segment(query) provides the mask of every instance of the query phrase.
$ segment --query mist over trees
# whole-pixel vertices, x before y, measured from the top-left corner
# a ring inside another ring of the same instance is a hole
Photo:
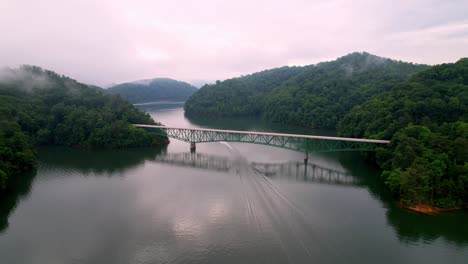
[[[428,204],[443,207],[456,207],[468,204],[468,59],[462,59],[455,63],[435,66],[418,65],[382,58],[366,53],[353,53],[333,61],[302,67],[281,67],[205,86],[192,95],[185,105],[186,115],[202,117],[245,116],[261,115],[272,121],[315,128],[335,128],[340,136],[381,139],[392,139],[390,147],[378,149],[374,158],[383,170],[382,176],[385,182],[402,203],[409,205]],[[67,77],[33,66],[24,66],[18,69],[5,69],[0,72],[0,188],[6,188],[11,177],[34,167],[36,158],[34,145],[58,145],[89,148],[95,147],[116,148],[160,145],[167,143],[167,138],[155,132],[133,127],[130,123],[157,124],[148,115],[137,109],[118,95],[108,94],[99,89],[85,85]],[[177,81],[161,79],[169,84]],[[134,89],[127,86],[119,88],[125,90]],[[143,86],[154,81],[137,84]]]
[[[120,84],[109,88],[104,91],[107,93],[114,94],[118,94],[126,100],[132,103],[143,103],[159,101],[184,101],[197,91],[197,88],[187,83],[167,78],[158,78],[154,79],[144,80],[128,83]]]
[[[149,115],[139,110],[117,95],[106,95],[94,88],[77,82],[67,77],[33,66],[23,66],[18,69],[5,69],[0,72],[0,90],[0,189],[7,186],[9,178],[33,167],[35,162],[34,145],[58,145],[87,148],[115,148],[149,146],[153,146],[167,143],[167,137],[159,136],[156,132],[134,127],[131,123],[156,124]]]

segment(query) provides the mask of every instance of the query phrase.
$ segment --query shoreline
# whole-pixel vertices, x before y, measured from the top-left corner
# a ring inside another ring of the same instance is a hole
[[[463,206],[461,207],[447,208],[443,208],[435,206],[433,206],[425,204],[418,204],[414,206],[407,206],[400,202],[398,205],[404,209],[419,213],[421,214],[434,216],[444,212],[459,211],[466,210],[468,209],[468,205]]]
[[[131,105],[138,106],[150,105],[157,104],[183,104],[186,102],[184,101],[155,101],[153,102],[148,102],[138,103],[134,103]]]

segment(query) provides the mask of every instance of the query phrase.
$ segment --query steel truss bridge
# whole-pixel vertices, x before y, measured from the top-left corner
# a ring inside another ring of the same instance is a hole
[[[161,135],[167,135],[168,137],[191,143],[191,150],[194,151],[196,143],[216,142],[238,142],[258,144],[277,147],[302,152],[306,154],[311,153],[327,152],[350,151],[375,151],[377,146],[391,143],[387,140],[363,139],[325,136],[307,135],[289,134],[249,131],[223,130],[213,129],[191,128],[169,127],[157,125],[134,124],[134,126],[142,128],[153,129],[161,132]]]
[[[177,153],[175,154],[167,154],[156,156],[153,160],[158,163],[174,165],[174,166],[195,168],[223,172],[239,172],[243,166],[249,166],[255,171],[269,178],[273,178],[296,181],[335,185],[360,186],[360,181],[346,172],[312,163],[300,162],[261,163],[255,162],[248,163],[244,160],[230,159],[226,157],[202,154],[198,153]]]

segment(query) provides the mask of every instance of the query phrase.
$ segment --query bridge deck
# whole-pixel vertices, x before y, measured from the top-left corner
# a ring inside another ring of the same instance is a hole
[[[231,133],[251,135],[258,135],[286,137],[298,138],[307,139],[317,139],[339,141],[360,142],[367,143],[384,144],[388,144],[391,142],[388,140],[364,139],[357,138],[337,137],[326,136],[308,135],[293,134],[277,133],[266,132],[248,131],[226,130],[215,129],[195,128],[170,127],[164,126],[152,125],[138,124],[133,125],[137,127],[148,128],[173,129],[184,130],[203,131],[208,132]]]

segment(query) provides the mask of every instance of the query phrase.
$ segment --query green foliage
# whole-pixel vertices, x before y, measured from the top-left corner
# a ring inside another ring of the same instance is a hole
[[[364,103],[353,108],[338,125],[339,134],[344,136],[389,139],[393,141],[389,149],[377,149],[377,161],[384,170],[383,175],[386,183],[395,194],[399,196],[402,201],[408,204],[424,203],[444,207],[453,207],[468,204],[468,59],[461,59],[457,63],[439,65],[415,75],[408,81],[398,85],[393,89],[375,96]]]
[[[214,84],[204,86],[191,96],[185,103],[184,108],[187,115],[192,116],[205,117],[238,116],[246,116],[257,115],[263,112],[264,105],[266,97],[273,89],[285,81],[304,70],[300,67],[283,67],[264,71],[241,77],[227,80],[222,82],[218,81]]]
[[[0,189],[8,185],[8,177],[29,169],[33,166],[35,159],[33,144],[74,146],[89,148],[95,147],[114,148],[149,146],[153,146],[167,143],[167,138],[158,131],[149,131],[139,128],[133,127],[131,123],[150,124],[156,124],[149,115],[139,110],[116,95],[105,95],[98,89],[89,87],[64,76],[32,66],[23,66],[18,70],[6,69],[1,72],[0,91]]]
[[[374,95],[390,89],[397,83],[406,80],[409,76],[426,68],[426,66],[413,64],[382,58],[366,53],[353,53],[331,62],[321,63],[314,67],[309,67],[299,74],[290,79],[278,87],[268,96],[264,111],[267,119],[283,123],[289,123],[311,128],[336,128],[337,124],[351,108],[362,103]]]
[[[335,128],[337,124],[351,108],[363,102],[375,94],[388,90],[398,83],[405,80],[413,74],[427,68],[427,66],[411,64],[378,57],[367,53],[352,53],[335,61],[302,67],[285,67],[266,71],[205,86],[197,92],[186,102],[185,107],[186,114],[190,116],[222,116],[255,115],[263,114],[268,120],[314,128]]]
[[[185,104],[186,114],[190,116],[211,116],[264,115],[268,120],[316,128],[337,128],[339,135],[350,137],[385,139],[392,139],[390,148],[378,148],[375,159],[383,169],[383,176],[387,185],[404,203],[411,204],[423,203],[446,207],[453,207],[468,203],[468,59],[462,59],[456,63],[431,67],[390,60],[364,53],[353,53],[334,61],[304,67],[282,68],[266,71],[205,86],[193,95]]]
[[[118,94],[123,98],[132,103],[141,103],[159,101],[184,101],[197,91],[197,88],[187,83],[165,78],[154,79],[128,83],[120,84],[104,90],[107,93],[114,94]]]
[[[35,163],[35,153],[29,138],[26,134],[22,132],[18,124],[2,120],[0,123],[1,128],[0,131],[0,190],[6,187],[10,176],[16,174],[26,171],[34,167]]]

